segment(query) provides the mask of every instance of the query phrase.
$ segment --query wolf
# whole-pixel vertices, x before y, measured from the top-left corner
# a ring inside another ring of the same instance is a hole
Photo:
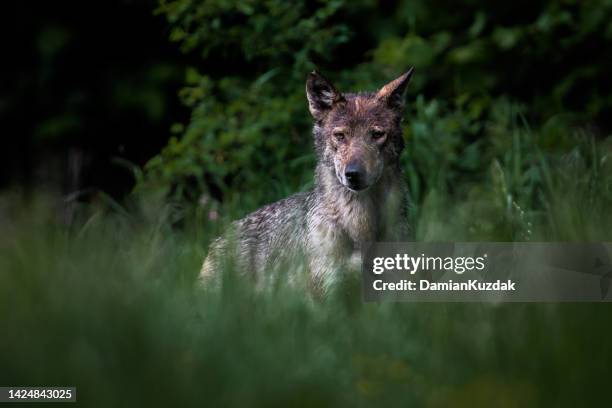
[[[200,273],[202,282],[209,282],[217,275],[225,257],[231,257],[239,270],[252,277],[258,283],[264,282],[267,273],[282,264],[284,273],[290,273],[292,263],[301,259],[310,288],[324,294],[343,274],[352,272],[360,267],[361,250],[369,243],[377,241],[399,241],[408,239],[409,229],[407,215],[408,197],[399,159],[405,144],[401,124],[404,116],[406,88],[415,69],[411,69],[374,92],[340,93],[330,81],[315,70],[309,74],[306,83],[306,93],[309,110],[314,121],[313,132],[317,160],[314,189],[308,192],[299,193],[261,208],[232,224],[229,232],[212,243]]]

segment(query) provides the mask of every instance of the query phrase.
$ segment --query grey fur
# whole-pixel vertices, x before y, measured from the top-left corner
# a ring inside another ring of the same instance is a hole
[[[315,120],[313,133],[318,160],[313,191],[297,194],[263,207],[233,224],[229,232],[212,243],[201,272],[203,282],[210,282],[226,259],[233,259],[237,268],[253,277],[259,283],[265,282],[269,271],[277,270],[282,273],[296,269],[300,261],[305,263],[308,281],[316,291],[325,292],[342,272],[353,272],[360,267],[360,251],[366,243],[377,241],[396,241],[408,238],[407,205],[407,192],[399,164],[399,157],[404,145],[400,122],[403,115],[403,103],[398,103],[410,78],[412,70],[372,94],[341,94],[324,78],[315,72],[310,74],[307,89],[310,110]],[[348,162],[358,162],[363,166],[365,188],[355,191],[348,187],[344,173]],[[373,133],[382,128],[383,136]],[[295,274],[290,274],[286,279],[295,279]]]

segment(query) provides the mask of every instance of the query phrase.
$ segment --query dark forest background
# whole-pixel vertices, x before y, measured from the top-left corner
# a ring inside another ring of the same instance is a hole
[[[570,151],[576,143],[569,135],[579,129],[601,139],[611,132],[611,82],[612,4],[608,1],[517,1],[511,2],[465,1],[288,1],[122,1],[93,5],[84,2],[14,3],[4,13],[10,24],[4,27],[5,52],[0,110],[4,131],[0,178],[0,187],[21,186],[28,192],[43,185],[86,201],[101,191],[119,200],[136,187],[151,187],[190,203],[212,197],[215,202],[240,200],[238,193],[247,188],[252,192],[252,207],[308,185],[314,160],[311,148],[310,125],[303,88],[307,72],[317,67],[345,90],[375,89],[413,64],[417,71],[410,89],[406,129],[409,151],[405,158],[413,192],[419,199],[432,186],[452,187],[460,180],[476,180],[487,172],[493,158],[508,148],[508,131],[527,126],[538,133],[535,143],[546,151]]]
[[[155,1],[126,1],[107,1],[98,5],[76,1],[44,2],[12,2],[4,7],[3,41],[4,47],[2,91],[0,95],[0,114],[2,118],[3,147],[0,151],[0,187],[19,185],[29,190],[43,186],[68,193],[81,192],[87,200],[100,189],[119,199],[133,188],[134,180],[118,158],[142,166],[166,144],[171,124],[187,115],[177,96],[188,60],[168,39],[169,30],[163,16],[154,16]]]

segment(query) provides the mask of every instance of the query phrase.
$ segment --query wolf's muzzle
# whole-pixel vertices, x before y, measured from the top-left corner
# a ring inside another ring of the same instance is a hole
[[[360,164],[356,162],[352,162],[347,165],[345,172],[345,178],[347,183],[347,187],[353,190],[361,190],[367,187],[366,182],[366,175],[365,168]]]

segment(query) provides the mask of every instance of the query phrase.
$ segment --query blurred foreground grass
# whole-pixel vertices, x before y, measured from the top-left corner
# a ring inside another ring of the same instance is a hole
[[[312,301],[302,290],[282,286],[257,294],[242,280],[228,278],[220,291],[203,291],[193,285],[208,241],[221,227],[196,214],[186,215],[171,205],[134,204],[132,210],[85,207],[79,212],[81,220],[67,227],[56,221],[52,206],[43,199],[26,202],[5,195],[0,212],[0,385],[76,385],[80,406],[366,406],[375,404],[442,407],[449,406],[469,407],[584,406],[606,403],[612,354],[611,304],[362,304],[359,292],[338,292],[323,301]],[[596,144],[588,138],[576,143],[576,149],[549,157],[516,140],[513,148],[492,160],[490,174],[480,180],[457,184],[452,191],[432,187],[412,209],[417,240],[612,240],[612,175],[609,143]],[[246,208],[219,209],[222,221],[243,214]],[[200,220],[176,228],[176,218]]]

